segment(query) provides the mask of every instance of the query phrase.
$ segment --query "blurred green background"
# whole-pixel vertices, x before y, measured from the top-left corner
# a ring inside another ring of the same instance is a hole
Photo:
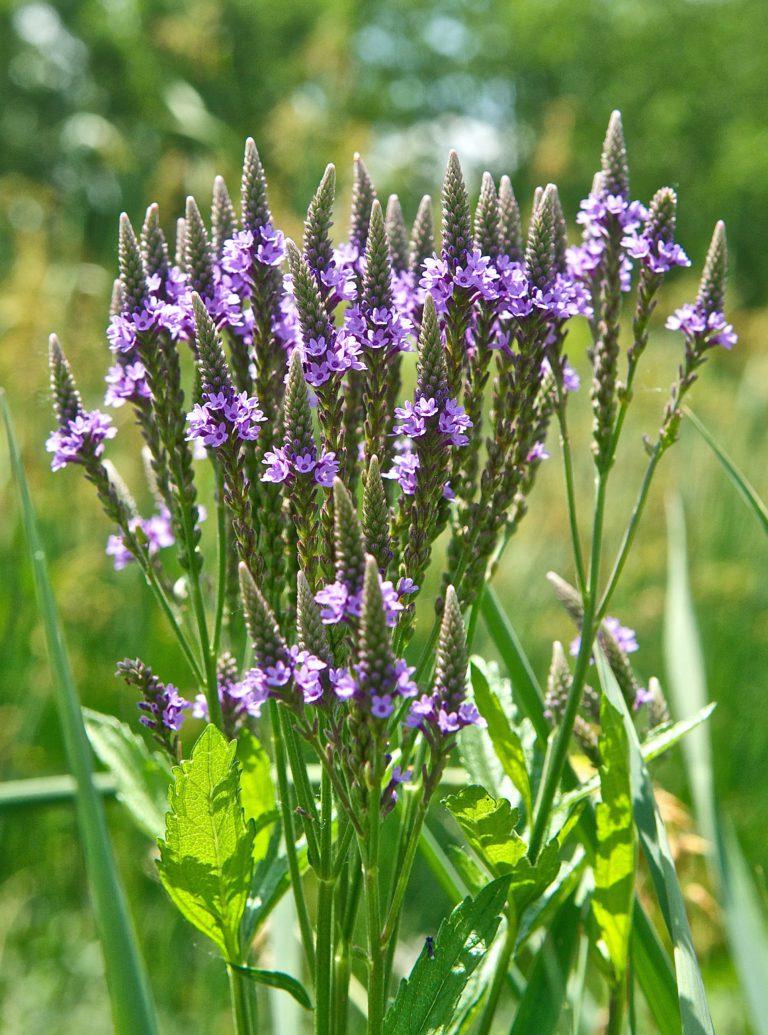
[[[526,210],[535,184],[556,180],[570,218],[588,189],[611,108],[623,111],[633,173],[633,195],[646,200],[666,182],[680,192],[679,237],[699,268],[714,220],[726,219],[733,258],[730,306],[741,341],[734,355],[714,355],[694,393],[693,406],[765,493],[768,332],[768,97],[765,86],[768,16],[764,0],[514,0],[292,0],[88,0],[5,4],[0,9],[0,374],[15,413],[83,701],[133,721],[136,704],[113,677],[115,661],[138,652],[167,678],[186,684],[184,667],[135,570],[115,575],[102,550],[109,529],[87,486],[73,471],[50,476],[43,443],[51,422],[46,393],[47,332],[57,329],[90,403],[98,402],[107,358],[104,329],[115,258],[117,215],[123,208],[139,223],[146,203],[157,200],[169,231],[189,192],[206,202],[216,172],[236,191],[243,138],[254,135],[267,168],[277,221],[293,234],[327,160],[338,164],[342,201],[348,196],[352,152],[362,151],[381,195],[398,191],[409,219],[422,192],[437,191],[448,147],[457,147],[474,192],[483,169],[509,174]],[[768,800],[765,645],[768,641],[768,544],[699,438],[686,426],[679,445],[666,460],[613,610],[639,633],[641,675],[663,674],[662,643],[665,567],[665,495],[679,485],[687,506],[693,585],[704,640],[711,696],[720,703],[712,720],[719,802],[730,817],[762,889]],[[110,1028],[100,959],[70,807],[0,813],[0,1031],[107,1032]],[[0,779],[61,773],[66,765],[4,446],[0,452]],[[227,1031],[225,981],[208,952],[177,920],[153,878],[147,844],[111,805],[109,819],[167,1032]],[[571,628],[550,597],[543,575],[550,566],[570,575],[560,470],[554,441],[524,524],[498,577],[500,594],[543,679],[552,638],[570,639]],[[716,904],[684,815],[675,839],[718,1032],[748,1031]],[[681,345],[658,318],[612,489],[607,543],[615,547],[644,462],[640,435],[656,428]],[[590,488],[588,399],[583,389],[572,406],[580,488],[586,505]],[[111,454],[138,487],[135,440],[122,413],[122,433]],[[439,891],[431,889],[411,924],[416,938],[446,910]],[[661,782],[685,801],[689,800],[678,754],[656,769]],[[665,293],[664,312],[694,293],[695,273],[674,275]],[[568,350],[584,374],[586,338],[576,331]]]

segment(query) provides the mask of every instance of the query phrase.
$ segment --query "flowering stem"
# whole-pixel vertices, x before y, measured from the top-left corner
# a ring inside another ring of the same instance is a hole
[[[218,555],[217,559],[218,569],[217,595],[212,647],[211,652],[216,660],[219,654],[227,585],[228,565],[226,510],[222,499],[223,483],[223,474],[217,465],[216,470],[217,496],[216,500],[217,508],[217,539]]]
[[[639,523],[643,513],[651,483],[657,466],[665,450],[663,444],[660,440],[654,448],[649,460],[637,497],[606,587],[603,593],[596,616],[597,624],[602,621],[626,562],[636,534]]]
[[[536,860],[543,844],[555,795],[559,786],[567,756],[571,735],[580,704],[591,655],[594,636],[597,626],[595,619],[607,480],[608,466],[598,468],[590,563],[589,579],[585,596],[580,648],[562,719],[548,745],[542,778],[535,808],[529,855],[532,861]]]
[[[381,1035],[383,1028],[385,989],[385,961],[381,938],[381,914],[379,880],[379,858],[381,821],[379,804],[381,792],[381,776],[377,767],[369,788],[368,805],[368,827],[367,838],[361,841],[367,920],[369,955],[368,1004],[368,1035]]]
[[[315,1020],[315,1035],[329,1035],[332,1031],[332,971],[333,959],[334,899],[335,883],[333,861],[333,804],[331,782],[326,770],[321,771],[321,842],[316,947]]]
[[[489,1035],[495,1014],[507,976],[516,941],[517,931],[516,925],[512,921],[508,911],[506,915],[506,932],[502,948],[496,966],[493,979],[477,1031],[476,1035]]]
[[[559,427],[566,490],[569,521],[578,586],[583,595],[586,585],[586,578],[578,524],[575,494],[572,457],[565,404],[565,399],[558,384],[558,402],[556,409]]]
[[[195,678],[203,684],[204,676],[201,667],[174,613],[173,608],[158,578],[151,561],[144,553],[140,551],[137,555],[147,582],[166,617],[174,633]]]
[[[305,899],[296,849],[295,831],[281,727],[281,718],[277,702],[271,697],[269,704],[276,767],[285,846],[292,887],[304,949],[310,973],[314,980],[315,964],[313,934]]]
[[[399,921],[403,903],[416,853],[422,828],[426,814],[428,801],[425,794],[420,801],[417,811],[410,824],[407,834],[407,845],[403,860],[399,863],[397,879],[390,903],[381,937],[382,946],[387,950],[393,944]]]
[[[257,1029],[252,1022],[249,991],[246,985],[247,980],[239,969],[228,964],[227,968],[229,980],[230,993],[235,1023],[235,1028],[237,1035],[252,1035]]]

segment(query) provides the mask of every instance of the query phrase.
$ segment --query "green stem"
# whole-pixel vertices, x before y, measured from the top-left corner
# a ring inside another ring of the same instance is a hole
[[[324,769],[321,776],[321,831],[320,866],[316,939],[315,1024],[316,1035],[332,1035],[332,998],[334,877],[333,872],[333,804],[331,783],[328,775]]]
[[[558,404],[556,408],[560,433],[560,438],[567,498],[568,513],[574,559],[577,577],[578,587],[583,595],[586,585],[586,577],[578,524],[572,457],[565,405],[562,394],[558,388],[559,395]]]
[[[145,578],[168,621],[173,631],[196,680],[202,684],[205,680],[203,671],[184,633],[179,624],[171,604],[160,582],[149,558],[141,554],[139,558]]]
[[[387,949],[392,940],[397,928],[408,883],[418,847],[419,840],[427,809],[427,802],[423,797],[417,811],[410,824],[410,828],[407,833],[407,844],[403,860],[398,865],[397,877],[381,937],[382,945]]]
[[[367,843],[363,842],[360,847],[363,854],[363,868],[367,923],[369,955],[368,1006],[368,1035],[382,1035],[383,1025],[385,992],[384,983],[384,956],[381,940],[381,913],[379,879],[379,863],[381,819],[379,805],[381,789],[380,773],[376,773],[369,791],[368,807],[369,815]]]
[[[270,718],[272,727],[275,761],[277,773],[281,812],[288,865],[303,945],[310,973],[314,981],[315,962],[313,934],[305,899],[296,849],[296,841],[284,747],[281,734],[280,714],[277,702],[272,697],[269,702]]]
[[[218,659],[221,641],[221,636],[226,595],[228,562],[227,549],[226,512],[222,497],[223,487],[223,474],[217,465],[216,470],[217,492],[216,504],[217,508],[217,546],[218,550],[217,563],[218,567],[217,594],[212,647],[211,651],[214,658]]]
[[[603,619],[610,601],[627,560],[630,551],[644,510],[653,476],[664,451],[662,443],[658,441],[651,455],[637,497],[606,587],[601,598],[596,616],[598,624]]]
[[[611,990],[609,1004],[609,1016],[606,1031],[606,1035],[622,1035],[624,1028],[625,998],[625,984],[622,980],[622,982],[613,986]]]
[[[252,1035],[256,1029],[252,1024],[249,989],[246,984],[248,980],[240,970],[228,964],[227,968],[229,980],[230,993],[235,1024],[236,1035]]]
[[[566,760],[574,724],[582,698],[585,681],[590,661],[594,636],[597,626],[595,619],[607,482],[607,467],[598,471],[591,549],[589,581],[585,598],[580,647],[573,677],[562,719],[548,745],[541,782],[534,812],[534,820],[529,852],[530,860],[535,861],[543,844],[555,795],[559,786]]]
[[[514,949],[516,937],[516,927],[507,914],[507,928],[502,948],[496,965],[493,979],[478,1027],[476,1035],[489,1035],[497,1007],[507,979],[507,974]]]
[[[288,716],[284,710],[278,709],[281,736],[287,750],[294,788],[299,806],[302,825],[307,842],[308,859],[311,866],[317,873],[320,869],[320,849],[316,832],[318,817],[315,799],[307,776],[306,765],[301,753],[299,743]]]

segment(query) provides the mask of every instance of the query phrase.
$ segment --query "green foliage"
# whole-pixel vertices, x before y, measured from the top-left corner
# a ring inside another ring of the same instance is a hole
[[[408,977],[401,982],[396,998],[386,1016],[384,1026],[385,1035],[436,1035],[449,1031],[456,1004],[469,978],[488,950],[498,927],[510,883],[510,877],[502,877],[487,885],[475,898],[467,897],[441,924],[431,949],[426,944]]]
[[[511,875],[510,900],[518,914],[532,901],[538,897],[556,876],[559,865],[559,848],[555,841],[545,846],[534,865],[527,856],[527,846],[515,829],[519,816],[506,800],[492,798],[482,787],[469,786],[443,800],[444,804],[458,822],[470,845],[491,874],[496,876]]]
[[[85,708],[84,717],[89,740],[99,760],[115,778],[117,796],[141,830],[154,840],[161,836],[164,829],[164,818],[168,808],[167,790],[170,777],[170,768],[164,756],[157,752],[150,752],[144,740],[127,725],[112,716]]]
[[[253,844],[253,857],[255,863],[259,863],[267,854],[272,832],[278,816],[276,805],[275,790],[270,770],[270,760],[262,745],[250,730],[240,731],[237,742],[237,759],[241,767],[239,782],[241,803],[247,820],[253,820],[256,833]]]
[[[594,867],[595,889],[592,899],[592,909],[612,970],[614,984],[620,985],[627,969],[636,859],[636,843],[633,819],[627,735],[620,715],[604,695],[601,705],[600,768],[601,800],[596,809],[597,831],[597,856]]]
[[[472,658],[470,670],[475,702],[480,713],[487,723],[488,732],[496,754],[506,774],[520,793],[528,818],[532,811],[530,782],[526,760],[521,739],[508,720],[498,697],[489,681],[487,668],[479,658]]]
[[[245,816],[240,794],[238,766],[235,760],[236,744],[228,742],[216,727],[208,724],[193,748],[191,757],[173,769],[174,782],[169,791],[170,810],[167,815],[165,839],[160,841],[159,873],[164,887],[185,918],[214,942],[228,961],[239,962],[242,955],[240,925],[246,905],[253,866],[254,826]]]

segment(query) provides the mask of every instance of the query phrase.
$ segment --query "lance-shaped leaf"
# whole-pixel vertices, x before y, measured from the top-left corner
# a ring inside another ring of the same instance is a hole
[[[626,971],[631,923],[636,857],[636,845],[633,819],[627,735],[620,715],[604,695],[601,704],[600,768],[601,800],[596,809],[597,831],[597,854],[594,866],[595,888],[592,900],[592,909],[612,968],[614,982],[619,985]]]
[[[191,757],[173,769],[174,781],[169,792],[170,810],[166,818],[166,837],[159,842],[160,851],[159,872],[164,887],[185,918],[215,943],[227,960],[238,963],[241,957],[240,926],[248,896],[253,866],[254,827],[246,820],[240,797],[238,769],[235,759],[236,743],[229,743],[216,727],[208,725],[194,746]]]
[[[268,970],[243,966],[236,966],[235,969],[256,983],[269,987],[280,989],[288,993],[305,1009],[312,1010],[312,1004],[309,996],[303,985],[295,978],[285,972]]]
[[[536,899],[556,877],[559,866],[559,850],[557,842],[553,841],[545,846],[534,865],[528,857],[526,844],[514,829],[519,813],[512,809],[508,801],[491,797],[482,787],[470,786],[445,799],[443,803],[458,822],[470,845],[493,876],[511,875],[510,902],[519,914],[528,904]]]
[[[475,704],[487,724],[487,729],[497,757],[505,772],[519,792],[526,810],[526,815],[530,817],[532,813],[530,783],[524,751],[520,737],[512,728],[499,699],[490,685],[485,667],[476,659],[472,659],[470,667]]]
[[[444,920],[432,945],[425,945],[408,978],[402,981],[395,1000],[385,1018],[384,1035],[422,1035],[447,1032],[460,996],[469,978],[487,952],[498,927],[510,883],[509,877],[502,877],[489,884],[474,898],[468,897]]]

